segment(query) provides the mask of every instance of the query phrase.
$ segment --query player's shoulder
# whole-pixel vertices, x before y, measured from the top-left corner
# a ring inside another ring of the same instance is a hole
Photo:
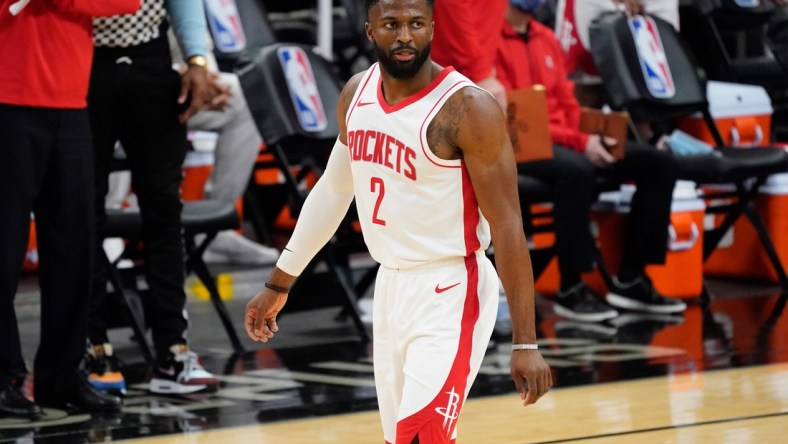
[[[365,75],[369,71],[365,70],[354,75],[346,82],[340,93],[339,100],[340,112],[344,113],[349,109],[352,99]]]
[[[486,120],[493,119],[498,119],[503,117],[502,111],[500,106],[493,96],[489,92],[474,85],[468,85],[457,90],[447,101],[441,111],[442,114],[448,114],[453,116],[455,120],[460,120],[471,126],[483,125]]]

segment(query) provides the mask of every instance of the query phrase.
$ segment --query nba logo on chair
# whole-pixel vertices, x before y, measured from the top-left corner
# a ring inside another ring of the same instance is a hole
[[[246,37],[241,22],[237,7],[234,0],[206,0],[205,4],[208,21],[216,47],[221,53],[234,53],[242,51],[246,48]]]
[[[640,64],[648,90],[652,97],[665,99],[673,97],[676,92],[675,86],[667,60],[662,42],[653,19],[645,16],[636,16],[629,19],[629,26],[633,35]]]
[[[310,62],[303,49],[291,46],[279,48],[277,52],[285,77],[293,104],[299,123],[304,130],[310,132],[319,132],[325,130],[328,124],[327,119]]]

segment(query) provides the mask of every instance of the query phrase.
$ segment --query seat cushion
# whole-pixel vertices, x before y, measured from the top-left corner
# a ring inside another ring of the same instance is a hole
[[[680,168],[679,179],[690,180],[700,183],[726,183],[788,171],[788,155],[784,150],[775,148],[764,148],[748,149],[724,147],[716,149],[711,155],[676,156]]]

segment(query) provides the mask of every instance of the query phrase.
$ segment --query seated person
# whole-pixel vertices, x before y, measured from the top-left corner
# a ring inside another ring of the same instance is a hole
[[[502,39],[495,59],[496,77],[508,89],[526,88],[540,83],[546,87],[551,136],[554,144],[552,159],[518,164],[518,172],[535,177],[549,184],[553,190],[556,245],[561,282],[555,305],[557,314],[581,321],[602,321],[617,316],[617,311],[600,300],[581,280],[581,274],[594,269],[593,239],[590,230],[590,210],[596,196],[594,189],[597,175],[614,182],[633,182],[638,186],[632,202],[624,249],[621,268],[606,296],[607,303],[618,308],[656,313],[673,313],[682,311],[687,307],[683,302],[666,298],[656,292],[644,271],[647,264],[665,263],[672,193],[677,175],[677,165],[671,156],[650,146],[627,142],[625,158],[615,161],[604,146],[614,144],[616,140],[581,133],[579,129],[580,106],[574,96],[573,83],[567,79],[562,51],[552,31],[532,18],[533,13],[544,0],[510,0],[502,33]]]
[[[234,73],[218,72],[217,64],[209,50],[208,56],[209,76],[212,98],[206,109],[201,110],[187,121],[188,130],[210,131],[218,133],[215,150],[215,161],[213,169],[205,187],[205,197],[234,203],[243,196],[254,168],[257,155],[263,142],[243,94],[238,76]],[[227,230],[218,233],[216,237],[208,246],[202,258],[208,263],[230,263],[240,265],[272,265],[278,257],[279,251],[274,248],[262,245],[251,240],[234,230]],[[173,34],[169,32],[171,53],[175,64],[184,67],[185,63]],[[209,45],[213,43],[207,35]]]

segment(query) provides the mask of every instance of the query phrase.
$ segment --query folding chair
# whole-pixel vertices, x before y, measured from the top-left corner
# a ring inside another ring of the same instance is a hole
[[[226,307],[220,297],[215,280],[202,259],[202,254],[219,231],[239,228],[240,223],[236,209],[232,203],[213,200],[184,202],[181,215],[184,232],[187,273],[194,272],[209,292],[211,301],[222,323],[235,352],[240,353],[245,351],[240,341]],[[129,257],[132,249],[141,238],[142,221],[139,211],[117,210],[107,210],[107,223],[101,234],[104,238],[119,237],[128,240],[126,250],[112,262],[105,256],[97,260],[107,260],[108,279],[121,304],[127,308],[128,321],[146,361],[152,362],[153,358],[144,334],[145,330],[144,310],[142,302],[138,295],[124,284],[124,280],[118,267],[121,260]],[[136,275],[139,270],[134,268],[130,277],[136,281]],[[196,239],[203,236],[201,242]]]
[[[749,2],[737,2],[733,0],[698,0],[689,5],[685,5],[680,10],[681,24],[681,34],[689,44],[699,64],[707,73],[710,79],[742,83],[758,84],[768,89],[788,86],[788,74],[773,56],[766,50],[767,44],[764,38],[764,30],[770,18],[775,12],[775,7],[771,1]]]
[[[717,228],[706,231],[704,239],[704,261],[713,253],[728,230],[741,215],[745,215],[757,232],[783,287],[788,289],[788,279],[763,222],[755,209],[753,200],[759,188],[770,174],[788,171],[788,156],[784,150],[772,148],[745,149],[726,147],[714,120],[710,114],[704,85],[693,62],[672,26],[657,17],[649,17],[663,47],[666,60],[658,68],[669,74],[673,80],[661,83],[670,85],[666,94],[658,93],[648,86],[645,73],[653,73],[653,66],[643,66],[638,54],[629,19],[622,14],[608,14],[596,19],[591,28],[591,51],[613,106],[628,110],[635,121],[664,122],[697,112],[701,114],[717,145],[715,152],[710,155],[679,156],[680,178],[695,182],[699,185],[722,184],[733,184],[735,190],[731,192],[713,192],[703,191],[708,203],[707,214],[724,214],[723,223]],[[716,204],[721,198],[735,198],[733,204]]]
[[[285,183],[273,186],[284,193],[284,197],[275,198],[277,205],[287,203],[293,217],[297,217],[308,193],[302,180],[311,172],[320,175],[339,132],[336,111],[340,88],[330,64],[307,46],[294,44],[275,44],[262,49],[253,62],[238,69],[239,77],[253,116],[272,156],[272,160],[266,166],[275,166]],[[344,223],[333,239],[322,249],[296,282],[293,291],[303,294],[316,293],[320,297],[312,298],[304,297],[292,298],[285,310],[294,310],[340,304],[350,317],[363,340],[368,340],[366,329],[361,321],[356,305],[358,290],[364,289],[353,284],[354,271],[349,268],[349,254],[364,249],[360,235]],[[253,197],[252,208],[269,198],[264,186],[253,181],[250,185],[252,195],[257,191],[258,199]],[[259,230],[271,230],[271,218],[266,222],[257,224]],[[325,277],[339,292],[326,292]],[[369,270],[359,283],[369,286]],[[327,273],[318,271],[321,264],[326,267]],[[277,214],[281,206],[276,206],[272,214]]]

